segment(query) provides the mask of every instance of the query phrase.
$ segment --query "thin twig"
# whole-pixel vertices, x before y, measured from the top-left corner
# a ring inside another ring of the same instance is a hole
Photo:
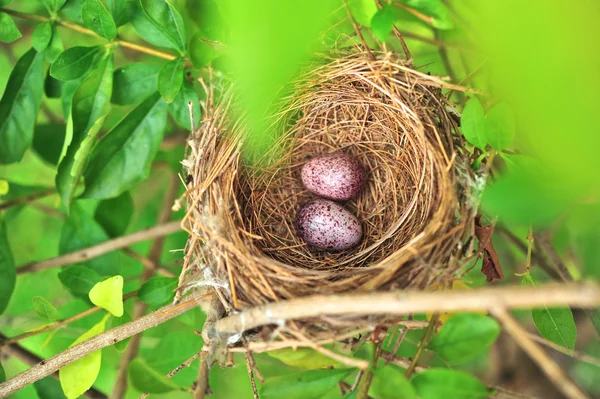
[[[594,282],[584,283],[550,284],[533,287],[513,286],[505,287],[501,286],[462,291],[427,292],[419,291],[381,292],[377,293],[353,295],[317,295],[273,303],[252,308],[219,320],[215,326],[215,334],[229,335],[238,334],[250,329],[269,324],[276,324],[281,320],[289,320],[328,315],[359,315],[368,314],[405,315],[410,313],[472,311],[485,310],[499,306],[510,308],[527,308],[544,305],[549,306],[559,306],[572,305],[578,307],[592,307],[600,305],[600,286]]]
[[[248,351],[244,353],[247,370],[251,384],[254,399],[259,399],[258,392],[254,375],[253,369],[253,365],[251,359],[251,352]]]
[[[546,256],[550,263],[555,269],[558,273],[563,281],[572,281],[573,279],[570,273],[562,260],[548,241],[547,237],[543,234],[539,232],[531,233],[530,233],[535,241],[537,247],[542,254]]]
[[[139,319],[109,330],[85,341],[41,362],[20,374],[0,384],[0,397],[7,397],[26,386],[52,374],[61,368],[76,361],[93,352],[116,343],[163,323],[197,307],[201,300],[207,300],[207,296],[191,295],[188,299],[177,305],[167,305]]]
[[[566,374],[554,360],[535,343],[530,339],[526,330],[512,317],[508,311],[500,307],[490,308],[490,311],[501,323],[504,327],[505,331],[512,336],[517,343],[538,366],[544,373],[557,389],[569,399],[582,399],[588,397],[581,389],[570,380]]]
[[[526,273],[530,273],[532,255],[532,251],[533,247],[534,239],[533,233],[532,226],[529,227],[529,232],[527,238],[528,246],[527,244],[526,263]]]
[[[402,36],[402,34],[394,25],[393,27],[393,31],[400,43],[408,63],[412,63],[412,56]],[[381,0],[376,0],[376,3],[379,9],[382,9],[383,7]]]
[[[11,207],[23,204],[40,199],[41,198],[54,194],[57,191],[53,190],[46,190],[35,193],[15,199],[10,201],[4,202],[0,204],[0,211],[6,210]]]
[[[192,362],[199,358],[200,357],[202,352],[199,352],[194,355],[185,361],[167,374],[165,378],[170,379],[179,372],[183,369],[190,366]],[[149,393],[144,393],[138,398],[140,399],[144,399],[149,396]]]
[[[29,273],[60,266],[63,266],[86,261],[112,251],[124,248],[141,241],[151,240],[160,237],[174,233],[182,229],[180,221],[174,221],[162,224],[127,235],[104,242],[94,246],[63,255],[37,262],[33,262],[17,268],[17,274]]]
[[[163,267],[159,266],[148,258],[138,253],[130,248],[124,248],[123,251],[125,254],[140,262],[146,269],[151,270],[161,275],[168,277],[176,277],[176,275],[170,271]]]
[[[436,324],[439,319],[439,313],[435,313],[431,319],[429,325],[422,338],[420,342],[416,352],[408,368],[406,369],[405,376],[409,380],[417,366],[419,360],[425,348],[428,344],[434,332]]]
[[[346,0],[343,0],[344,6],[346,10],[348,17],[352,23],[355,32],[358,36],[361,41],[362,45],[369,55],[370,60],[371,59],[375,59],[375,57],[366,42],[359,27],[350,10]]]
[[[557,351],[575,359],[580,361],[600,367],[600,359],[590,356],[585,353],[580,352],[557,344],[551,341],[547,340],[536,334],[529,333],[528,336],[531,339],[541,344]]]

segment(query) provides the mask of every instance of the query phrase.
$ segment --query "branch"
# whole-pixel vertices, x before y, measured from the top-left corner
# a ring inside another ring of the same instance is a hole
[[[48,190],[42,191],[25,196],[9,201],[0,204],[0,211],[6,210],[11,207],[27,203],[51,195],[57,191],[53,190]]]
[[[175,221],[163,224],[104,242],[94,246],[63,255],[37,262],[33,262],[17,268],[17,274],[21,274],[34,272],[59,266],[63,266],[86,261],[117,249],[121,249],[141,241],[149,240],[164,236],[181,230],[181,221]]]
[[[248,309],[242,312],[219,320],[211,334],[226,336],[237,334],[260,326],[279,323],[283,320],[298,319],[328,315],[403,315],[411,313],[472,311],[485,310],[498,307],[515,308],[527,308],[544,305],[551,306],[561,306],[592,307],[600,305],[600,286],[595,283],[570,283],[566,284],[551,284],[533,287],[490,287],[466,291],[424,292],[412,290],[353,295],[317,295],[291,300],[273,303]]]
[[[538,366],[559,391],[563,393],[568,399],[583,399],[588,397],[580,388],[571,381],[565,373],[548,354],[529,338],[527,331],[503,308],[498,307],[490,309],[491,312],[502,324],[507,333],[513,337],[517,343]]]
[[[109,330],[70,348],[48,359],[44,360],[22,373],[0,384],[0,397],[7,397],[26,386],[52,374],[61,368],[80,359],[93,352],[121,341],[127,338],[172,319],[198,306],[201,300],[207,299],[198,295],[191,295],[189,299],[177,305],[167,305],[139,319]]]

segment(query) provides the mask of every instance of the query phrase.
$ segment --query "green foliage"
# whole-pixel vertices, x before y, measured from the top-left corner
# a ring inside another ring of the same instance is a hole
[[[87,299],[90,291],[95,285],[102,280],[102,277],[95,271],[91,268],[77,265],[65,268],[58,274],[58,278],[65,288],[74,296],[80,298]]]
[[[86,0],[82,7],[82,19],[85,25],[93,31],[106,39],[111,40],[115,38],[117,34],[117,28],[110,13],[108,11],[105,5],[99,0]]]
[[[425,15],[431,17],[431,25],[438,29],[452,29],[454,26],[450,12],[442,0],[399,0],[404,4],[413,9],[421,12]]]
[[[66,399],[61,387],[60,382],[52,377],[46,377],[34,383],[35,390],[39,398],[40,399]]]
[[[57,309],[46,299],[40,296],[34,296],[32,299],[33,307],[37,314],[44,319],[48,321],[52,322],[58,319],[59,314]]]
[[[9,302],[15,287],[16,279],[16,275],[15,264],[11,249],[8,241],[7,224],[0,214],[0,314],[4,312]]]
[[[461,313],[450,318],[443,326],[439,332],[428,345],[428,349],[437,353],[440,357],[446,361],[454,363],[459,363],[487,351],[500,334],[500,327],[497,321],[491,317],[479,314]]]
[[[118,275],[95,284],[89,292],[89,300],[95,305],[103,308],[110,312],[114,317],[122,317],[124,312],[123,305],[123,285],[124,281],[122,276]]]
[[[332,370],[312,370],[275,377],[266,378],[260,390],[260,397],[264,399],[272,399],[284,397],[288,399],[319,399],[335,387],[338,383],[351,373],[352,370],[344,369],[336,369]]]
[[[55,166],[58,164],[63,147],[66,132],[66,128],[64,125],[54,124],[37,124],[35,127],[32,144],[32,149],[45,161]]]
[[[393,28],[394,23],[396,19],[396,13],[392,5],[385,4],[384,7],[376,12],[371,21],[371,29],[376,38],[381,41],[385,41],[391,32]]]
[[[128,374],[132,384],[134,386],[141,391],[153,394],[159,394],[173,391],[179,389],[179,386],[169,379],[152,368],[142,359],[138,357],[133,360],[129,366]]]
[[[409,381],[407,380],[402,371],[394,366],[389,365],[384,367],[379,367],[373,370],[374,377],[371,385],[371,389],[376,399],[392,399],[396,398],[411,399],[416,399],[417,395],[415,390]]]
[[[138,298],[145,303],[152,306],[161,306],[170,302],[173,298],[175,293],[174,291],[178,284],[178,278],[173,278],[161,276],[155,276],[144,283],[141,287],[138,293]]]
[[[187,42],[185,29],[183,20],[180,14],[172,5],[167,2],[158,2],[151,0],[140,0],[139,7],[134,14],[132,22],[137,33],[145,40],[155,45],[162,47],[168,47],[177,50],[181,55],[185,54]]]
[[[574,349],[577,335],[577,329],[571,309],[567,307],[548,308],[547,306],[540,306],[532,309],[532,318],[541,336],[550,341],[567,348]],[[528,273],[523,276],[523,284],[532,286],[536,285],[535,279]]]
[[[106,3],[116,25],[118,27],[127,23],[135,11],[137,6],[136,0],[106,0]]]
[[[371,23],[374,16],[377,13],[378,9],[375,1],[367,0],[349,0],[348,5],[350,9],[353,16],[360,25],[367,27],[371,27]]]
[[[54,14],[64,6],[67,1],[68,0],[36,0],[40,3],[46,7],[46,8],[50,14]]]
[[[485,122],[485,132],[487,140],[491,147],[497,150],[505,150],[510,146],[515,136],[515,122],[513,114],[509,106],[505,103],[500,103],[489,109]]]
[[[463,372],[444,369],[431,369],[419,373],[414,376],[411,381],[420,398],[425,399],[459,398],[466,399],[483,399],[488,397],[492,394],[489,389],[477,379]]]
[[[131,316],[125,311],[121,317],[114,317],[110,318],[109,322],[108,329],[112,329],[120,326],[127,323],[131,322],[132,320]],[[124,352],[126,349],[131,339],[131,336],[125,339],[118,342],[114,344],[115,349],[119,352]]]
[[[317,352],[311,348],[303,347],[297,348],[287,348],[266,352],[269,356],[279,360],[287,365],[301,369],[318,369],[339,366],[339,362],[334,360],[329,357]]]
[[[61,53],[58,57],[52,64],[50,71],[50,75],[56,79],[61,80],[71,80],[79,78],[83,76],[89,71],[97,57],[103,50],[103,46],[94,46],[90,47],[80,46],[76,46],[68,49]]]
[[[465,137],[471,144],[480,149],[485,150],[487,143],[485,124],[485,115],[484,110],[479,100],[475,96],[465,105],[461,119],[461,124],[462,132]]]
[[[188,103],[192,102],[195,127],[198,126],[201,118],[200,101],[196,92],[192,84],[188,81],[184,79],[181,89],[171,104],[170,102],[168,109],[169,113],[176,123],[186,129],[191,129],[190,113]]]
[[[166,121],[167,107],[163,100],[157,95],[153,95],[133,110],[106,135],[95,146],[89,157],[89,162],[84,173],[86,187],[81,197],[100,199],[116,197],[143,180],[148,176],[151,164],[157,152],[164,133]]]
[[[31,49],[18,60],[10,76],[3,96],[0,102],[0,164],[6,164],[20,161],[27,149],[31,144],[35,123],[35,117],[40,107],[43,91],[44,55]]]
[[[39,52],[44,51],[49,45],[51,41],[52,37],[52,24],[49,20],[38,25],[34,31],[32,38],[32,45],[35,50]]]
[[[171,103],[175,98],[175,97],[180,90],[183,82],[184,74],[184,62],[183,58],[177,58],[166,63],[160,71],[158,77],[158,90],[163,98],[167,103]]]
[[[65,395],[69,399],[76,399],[88,390],[92,386],[96,379],[100,370],[101,362],[101,349],[89,354],[78,360],[65,366],[59,370],[59,377],[61,386]],[[78,338],[70,347],[74,346],[105,331],[107,317],[104,317],[100,322],[95,325],[89,330]]]
[[[21,33],[18,29],[13,20],[8,14],[4,12],[0,12],[0,42],[10,43],[22,37]]]
[[[111,100],[112,104],[123,105],[137,104],[149,97],[157,91],[158,83],[158,75],[161,67],[152,64],[134,63],[118,69],[114,72],[114,86]]]
[[[99,223],[110,237],[116,237],[121,235],[125,232],[134,212],[134,204],[130,192],[125,192],[117,197],[101,201],[96,209],[94,216],[95,220]]]
[[[201,34],[197,34],[190,40],[189,47],[189,56],[192,63],[195,68],[201,68],[206,66],[210,64],[218,55],[218,53],[211,45],[207,44]]]

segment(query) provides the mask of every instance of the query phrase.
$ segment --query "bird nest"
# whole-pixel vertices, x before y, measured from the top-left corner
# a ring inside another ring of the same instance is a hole
[[[463,246],[470,241],[475,210],[470,197],[471,171],[468,158],[447,101],[441,92],[445,81],[410,68],[388,53],[354,53],[333,58],[307,69],[283,101],[285,107],[272,118],[278,142],[263,156],[271,162],[246,163],[242,155],[246,126],[234,111],[235,98],[220,79],[209,82],[202,123],[190,142],[190,154],[184,165],[188,168],[188,220],[191,234],[185,254],[200,272],[194,284],[216,291],[226,311],[233,312],[258,305],[317,294],[347,294],[426,287],[451,280],[462,265]],[[315,196],[303,187],[300,177],[302,165],[312,157],[340,151],[357,156],[367,172],[367,183],[358,197],[344,203],[345,207],[361,221],[364,239],[355,248],[339,252],[320,251],[310,247],[298,237],[293,225],[298,208]],[[360,315],[345,318],[323,317],[299,322],[313,338],[328,332],[389,321]]]

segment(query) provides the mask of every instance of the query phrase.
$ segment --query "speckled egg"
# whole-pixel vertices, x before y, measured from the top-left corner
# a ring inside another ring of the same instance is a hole
[[[350,248],[358,244],[362,237],[362,228],[358,219],[342,206],[332,201],[323,199],[315,199],[302,206],[296,217],[295,224],[298,235],[309,244],[317,248],[332,251],[337,251]]]
[[[304,185],[311,192],[319,196],[334,200],[343,201],[355,197],[361,190],[366,180],[366,175],[362,166],[357,158],[348,154],[339,152],[316,157],[308,161],[303,167],[301,173],[301,178]]]

